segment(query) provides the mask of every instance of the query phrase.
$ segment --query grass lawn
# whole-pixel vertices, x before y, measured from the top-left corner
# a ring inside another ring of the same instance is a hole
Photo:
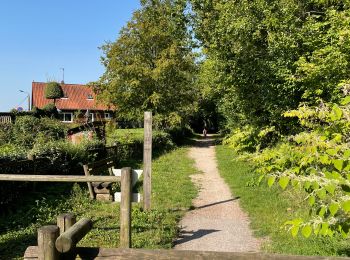
[[[308,215],[306,210],[302,195],[290,190],[282,193],[280,189],[276,187],[270,188],[265,184],[257,185],[255,180],[257,175],[253,173],[252,168],[245,162],[235,160],[233,152],[229,147],[220,145],[216,149],[219,170],[221,175],[229,186],[233,194],[240,197],[240,204],[244,210],[248,213],[251,221],[251,226],[257,236],[266,240],[263,246],[263,251],[278,253],[301,255],[350,255],[350,245],[349,240],[344,240],[339,237],[332,238],[326,237],[311,237],[307,239],[300,235],[294,239],[284,228],[282,224],[286,221],[297,217],[301,217],[307,219]]]
[[[30,196],[18,206],[17,211],[10,215],[0,218],[0,259],[20,259],[28,245],[36,245],[36,229],[41,226],[54,223],[57,215],[64,212],[74,212],[79,218],[84,217],[92,218],[94,225],[93,230],[80,242],[80,246],[118,247],[119,241],[119,203],[105,203],[94,201],[89,201],[87,189],[83,186],[74,185],[73,190],[67,186],[51,183],[43,192]],[[189,176],[196,173],[193,161],[187,157],[187,148],[178,148],[153,160],[152,173],[152,210],[146,213],[141,210],[139,204],[133,204],[132,217],[132,245],[136,248],[171,248],[173,240],[176,236],[178,231],[177,224],[187,209],[190,208],[192,199],[196,196],[197,190],[192,183]]]

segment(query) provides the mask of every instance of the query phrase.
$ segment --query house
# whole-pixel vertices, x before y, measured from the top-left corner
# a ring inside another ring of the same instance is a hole
[[[103,104],[96,101],[96,96],[91,87],[86,85],[78,84],[67,84],[62,82],[60,84],[62,88],[64,94],[62,98],[56,99],[55,104],[60,114],[62,121],[67,123],[87,121],[94,122],[94,121],[109,120],[112,118],[112,110],[107,106]],[[44,108],[48,104],[53,102],[53,100],[45,98],[45,90],[48,83],[38,82],[32,82],[32,107],[36,107],[40,109]]]

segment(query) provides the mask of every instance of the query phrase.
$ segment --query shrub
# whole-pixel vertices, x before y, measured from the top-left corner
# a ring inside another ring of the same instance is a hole
[[[316,106],[312,107],[306,106],[300,106],[298,110],[288,111],[285,116],[298,118],[300,123],[304,127],[304,131],[296,135],[287,137],[284,142],[273,148],[265,150],[250,157],[257,166],[257,170],[261,175],[260,180],[266,178],[269,187],[276,183],[283,189],[292,187],[304,193],[310,212],[310,219],[296,219],[286,222],[292,235],[296,236],[299,231],[308,238],[312,233],[316,235],[331,236],[335,233],[339,233],[347,238],[350,228],[349,224],[350,216],[350,127],[349,121],[350,115],[350,96],[346,96],[340,103],[325,103],[321,102]]]
[[[142,158],[143,152],[143,129],[113,129],[108,134],[108,145],[112,145],[117,144],[118,148],[118,155],[121,159],[125,159],[132,158],[136,159]],[[152,145],[153,153],[161,153],[168,150],[173,149],[174,145],[169,134],[161,131],[153,131],[152,138]]]
[[[0,164],[3,163],[4,163],[17,160],[21,160],[26,159],[27,155],[26,154],[26,150],[22,149],[19,147],[15,145],[11,144],[6,144],[1,146],[0,147]]]
[[[68,174],[83,174],[83,170],[82,165],[89,162],[94,161],[97,156],[97,152],[90,152],[94,149],[103,147],[103,143],[101,141],[93,140],[87,140],[79,144],[73,144],[64,140],[58,140],[60,141],[40,142],[36,143],[33,148],[29,152],[29,154],[35,156],[35,157],[46,158],[51,161],[51,165],[48,167],[47,172],[55,173],[59,174],[63,173]]]
[[[12,131],[13,125],[12,123],[9,123],[5,124],[1,124],[0,131],[0,146],[6,144],[10,142],[12,137]]]
[[[42,118],[40,119],[33,116],[21,116],[16,119],[15,123],[12,128],[11,135],[12,135],[11,142],[15,144],[24,148],[28,149],[32,148],[35,143],[39,141],[42,142],[46,142],[52,140],[57,140],[63,138],[65,135],[66,130],[66,126],[62,123],[57,120],[46,118]]]
[[[48,82],[46,87],[45,90],[45,97],[48,99],[55,99],[63,97],[63,91],[59,83],[55,82]]]

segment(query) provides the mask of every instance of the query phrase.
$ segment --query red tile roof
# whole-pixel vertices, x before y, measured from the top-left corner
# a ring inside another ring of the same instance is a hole
[[[91,87],[86,85],[76,84],[68,84],[62,83],[61,86],[64,94],[67,98],[56,99],[56,107],[61,110],[111,110],[105,105],[101,103],[96,103],[96,96]],[[52,99],[45,99],[45,90],[47,83],[39,82],[32,82],[32,107],[34,106],[38,108],[41,108],[50,103],[54,103]],[[89,96],[93,98],[92,99],[88,99]]]

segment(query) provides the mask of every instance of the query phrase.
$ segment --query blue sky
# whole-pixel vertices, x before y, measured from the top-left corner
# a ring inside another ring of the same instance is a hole
[[[119,31],[131,17],[132,13],[139,7],[139,0],[63,0],[57,1],[49,0],[2,0],[0,4],[0,106],[0,112],[8,111],[19,105],[26,108],[26,94],[19,91],[20,90],[31,92],[31,81],[45,82],[49,80],[62,81],[62,72],[61,68],[65,68],[65,83],[85,83],[96,80],[102,75],[104,69],[100,62],[102,52],[97,48],[107,41],[114,41],[118,36]]]

